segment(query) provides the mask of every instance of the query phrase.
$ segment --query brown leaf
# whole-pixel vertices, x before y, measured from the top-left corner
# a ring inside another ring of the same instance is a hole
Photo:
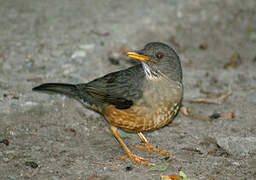
[[[169,179],[174,180],[183,179],[183,177],[175,174],[171,174],[173,175],[161,176],[161,178],[162,180]]]

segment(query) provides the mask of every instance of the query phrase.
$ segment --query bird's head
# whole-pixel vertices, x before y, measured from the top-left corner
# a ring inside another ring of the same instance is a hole
[[[146,44],[144,48],[142,50],[134,51],[128,51],[127,54],[130,57],[141,61],[142,64],[147,78],[153,80],[158,80],[163,77],[166,77],[176,81],[182,82],[182,70],[179,58],[175,51],[170,47],[167,45],[163,43],[157,42],[152,42],[147,44]]]

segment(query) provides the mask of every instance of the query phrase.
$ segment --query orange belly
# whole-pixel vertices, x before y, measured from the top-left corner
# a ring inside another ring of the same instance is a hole
[[[123,129],[132,132],[137,132],[150,131],[164,126],[170,122],[174,118],[178,111],[180,107],[178,103],[163,106],[159,106],[155,108],[147,108],[144,106],[136,105],[132,106],[128,109],[118,109],[114,107],[116,106],[110,105],[104,108],[103,113],[107,121],[112,125]]]

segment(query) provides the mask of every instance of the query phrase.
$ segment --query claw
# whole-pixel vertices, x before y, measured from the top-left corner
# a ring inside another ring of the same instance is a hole
[[[145,162],[150,160],[146,159],[148,158],[141,157],[132,153],[130,154],[128,154],[124,156],[121,156],[120,159],[123,160],[127,159],[129,156],[129,158],[135,166],[136,165],[138,165],[135,163],[139,162],[138,163],[148,166],[154,165],[153,163]]]
[[[143,141],[144,145],[134,145],[133,147],[141,149],[146,149],[149,154],[153,153],[152,152],[152,151],[157,153],[165,155],[169,155],[170,154],[166,151],[159,149],[158,149],[151,145],[142,133],[138,133],[139,136],[142,141]]]

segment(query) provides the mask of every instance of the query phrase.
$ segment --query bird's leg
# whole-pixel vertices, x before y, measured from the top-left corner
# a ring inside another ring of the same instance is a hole
[[[169,155],[169,153],[163,150],[159,149],[156,148],[149,143],[149,142],[141,132],[140,132],[138,133],[137,133],[140,138],[144,144],[145,145],[134,145],[135,149],[136,148],[144,149],[145,148],[150,155],[151,153],[153,152],[151,151],[165,155]]]
[[[117,127],[110,125],[110,129],[112,133],[119,142],[122,147],[126,153],[127,155],[135,166],[137,161],[139,163],[140,163],[144,165],[153,165],[150,163],[144,161],[148,161],[147,159],[136,155],[132,153],[128,147],[126,145],[120,136],[117,131]]]

